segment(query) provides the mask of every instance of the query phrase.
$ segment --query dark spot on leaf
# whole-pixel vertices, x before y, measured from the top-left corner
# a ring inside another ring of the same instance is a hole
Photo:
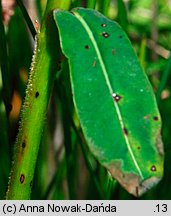
[[[151,171],[155,172],[156,170],[157,172],[156,166],[154,164],[151,168]]]
[[[113,93],[112,96],[116,102],[120,101],[120,99],[123,98],[115,93]]]
[[[124,135],[128,136],[128,130],[125,128],[123,128]]]
[[[30,187],[32,187],[33,181],[31,179],[30,183]]]
[[[112,49],[112,55],[115,55],[116,54],[116,50],[114,49]]]
[[[153,117],[154,121],[158,121],[160,119],[156,116]]]
[[[88,45],[86,45],[85,48],[88,49],[91,47]]]
[[[109,36],[110,35],[106,32],[103,32],[102,35],[103,37],[108,38]]]
[[[139,150],[142,148],[139,146],[136,148]]]
[[[20,177],[20,183],[23,184],[25,180],[25,176],[22,174]]]
[[[124,37],[121,35],[117,38],[121,38],[120,39]]]
[[[40,97],[39,96],[39,92],[36,92],[35,97],[36,98]]]
[[[25,148],[26,146],[26,142],[24,142],[26,141],[22,142],[22,148]]]
[[[108,24],[104,23],[100,25],[103,27],[106,27],[107,25]]]

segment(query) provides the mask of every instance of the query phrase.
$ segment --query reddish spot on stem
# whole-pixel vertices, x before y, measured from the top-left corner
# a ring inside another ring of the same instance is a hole
[[[22,148],[25,148],[26,146],[26,142],[24,142],[26,141],[22,142]]]
[[[36,98],[40,97],[39,96],[39,92],[36,92],[35,97]]]
[[[25,178],[24,174],[21,174],[20,179],[20,183],[23,184],[25,180]]]

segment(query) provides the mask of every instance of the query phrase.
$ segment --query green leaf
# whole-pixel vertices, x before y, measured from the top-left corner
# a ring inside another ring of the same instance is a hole
[[[71,81],[74,101],[87,142],[91,151],[103,166],[107,168],[114,178],[118,180],[127,191],[136,196],[140,196],[154,185],[158,183],[162,176],[163,172],[163,147],[160,136],[161,124],[161,120],[154,95],[150,84],[138,61],[131,45],[126,35],[118,24],[108,19],[98,12],[91,9],[76,8],[70,12],[58,10],[54,11],[54,16],[59,32],[61,45],[63,52],[69,60]]]

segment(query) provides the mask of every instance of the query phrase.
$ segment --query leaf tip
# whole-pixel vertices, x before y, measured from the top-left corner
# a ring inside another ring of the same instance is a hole
[[[123,172],[121,169],[121,162],[114,162],[110,165],[111,166],[107,165],[109,171],[116,180],[121,184],[123,188],[136,197],[140,197],[158,183],[161,179],[161,177],[159,176],[151,176],[148,178],[144,180],[143,180],[137,175],[133,173]],[[156,167],[155,166],[151,166],[151,171],[156,171]]]

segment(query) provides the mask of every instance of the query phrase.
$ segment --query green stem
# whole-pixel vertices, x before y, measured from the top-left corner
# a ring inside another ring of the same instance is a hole
[[[27,88],[25,101],[23,107],[21,115],[21,121],[19,131],[15,145],[14,160],[11,172],[10,180],[6,198],[9,199],[23,200],[24,199],[30,199],[31,189],[39,147],[43,129],[44,125],[44,120],[46,116],[47,108],[51,91],[53,85],[55,73],[57,69],[56,66],[57,59],[59,56],[59,44],[57,34],[57,30],[54,24],[52,10],[55,8],[65,9],[69,9],[70,4],[72,0],[48,0],[45,14],[40,32],[37,36],[37,43],[33,60],[29,79]]]

